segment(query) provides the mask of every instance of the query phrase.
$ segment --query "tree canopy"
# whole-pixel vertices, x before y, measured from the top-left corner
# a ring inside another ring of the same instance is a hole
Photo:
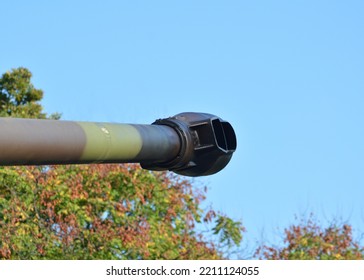
[[[292,225],[284,231],[284,246],[279,247],[264,245],[257,249],[256,256],[263,259],[278,260],[353,260],[364,259],[364,247],[354,240],[351,225],[344,223],[341,225],[335,223],[325,228],[321,226],[311,218],[306,221],[301,221],[296,225]]]
[[[47,114],[43,112],[43,108],[40,103],[43,97],[43,91],[40,89],[36,89],[31,82],[32,74],[29,70],[23,67],[19,67],[3,74],[0,80],[0,117],[9,117],[32,118],[38,118],[40,119],[47,118]],[[54,113],[48,117],[56,120],[60,118],[60,114]]]

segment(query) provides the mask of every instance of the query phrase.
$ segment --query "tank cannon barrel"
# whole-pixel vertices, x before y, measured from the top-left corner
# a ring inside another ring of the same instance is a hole
[[[68,121],[7,118],[0,118],[0,165],[40,165],[63,164],[104,163],[116,163],[139,162],[143,168],[154,170],[170,170],[182,175],[191,176],[198,176],[214,174],[226,166],[236,148],[236,137],[232,126],[227,122],[213,115],[204,113],[182,113],[173,117],[157,120],[151,125],[105,123],[99,122],[80,122]]]

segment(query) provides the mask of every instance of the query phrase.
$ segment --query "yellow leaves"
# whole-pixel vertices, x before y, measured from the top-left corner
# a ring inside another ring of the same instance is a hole
[[[26,233],[25,229],[23,228],[21,228],[17,230],[17,234],[20,235],[25,235]]]
[[[338,253],[334,255],[334,258],[338,260],[343,259],[341,255]]]
[[[69,213],[68,209],[60,209],[62,210],[58,211],[58,214],[63,215],[68,215]]]
[[[21,220],[25,220],[26,218],[26,214],[22,212],[21,211],[18,215],[19,219]]]
[[[300,251],[299,254],[299,259],[305,259],[305,252],[304,251]]]
[[[85,193],[81,193],[78,198],[81,199],[87,199],[88,197]]]
[[[307,246],[308,245],[308,241],[307,238],[302,238],[301,241],[301,245],[303,246]]]
[[[177,179],[169,178],[167,173],[155,175],[154,173],[143,170],[138,165],[118,165],[63,166],[52,166],[46,169],[38,169],[33,167],[19,168],[3,180],[7,185],[12,179],[17,187],[21,181],[22,187],[14,188],[16,195],[9,194],[10,201],[4,200],[10,205],[1,222],[8,227],[0,227],[0,241],[7,234],[13,243],[22,249],[22,253],[10,248],[11,253],[8,258],[27,258],[99,258],[121,258],[125,259],[146,258],[154,259],[173,258],[189,258],[193,257],[218,258],[216,251],[209,248],[209,244],[198,238],[194,232],[194,223],[186,223],[186,220],[192,221],[196,219],[199,210],[198,200],[194,200],[194,189],[187,182]],[[110,243],[112,239],[119,242]]]
[[[324,250],[328,250],[329,251],[334,250],[335,246],[332,244],[324,242],[322,242],[321,245]]]
[[[35,180],[35,177],[33,173],[29,171],[31,170],[27,169],[26,168],[26,173],[28,177],[29,178],[33,180]]]

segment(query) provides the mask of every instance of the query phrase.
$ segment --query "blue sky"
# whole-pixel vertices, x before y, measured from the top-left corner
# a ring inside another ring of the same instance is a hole
[[[207,112],[217,115],[232,123],[238,138],[238,148],[230,164],[218,174],[197,180],[196,184],[208,184],[208,203],[230,216],[242,220],[247,229],[246,242],[252,244],[264,237],[270,240],[279,237],[281,230],[294,222],[295,215],[307,215],[312,211],[324,224],[336,219],[343,219],[364,232],[364,109],[364,35],[364,1],[112,1],[3,1],[1,6],[0,73],[22,65],[33,72],[35,86],[45,91],[44,107],[47,112],[60,112],[66,120],[104,121],[128,123],[151,123],[156,119],[187,111]]]

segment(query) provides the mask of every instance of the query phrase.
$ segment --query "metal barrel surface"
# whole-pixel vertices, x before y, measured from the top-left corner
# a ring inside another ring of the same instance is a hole
[[[179,138],[173,129],[167,126],[138,125],[105,123],[81,122],[45,120],[2,118],[0,122],[0,165],[31,165],[54,164],[93,163],[101,163],[153,161],[167,161],[177,156],[180,146]]]
[[[7,118],[0,118],[0,165],[35,165],[101,163],[115,163],[138,162],[145,168],[153,170],[172,170],[179,174],[190,176],[198,176],[216,173],[226,165],[236,147],[236,141],[234,132],[229,124],[212,115],[199,113],[183,113],[170,118],[158,120],[151,125],[104,123],[100,122],[84,122]],[[214,166],[211,165],[213,153]],[[225,159],[221,160],[222,155]]]

